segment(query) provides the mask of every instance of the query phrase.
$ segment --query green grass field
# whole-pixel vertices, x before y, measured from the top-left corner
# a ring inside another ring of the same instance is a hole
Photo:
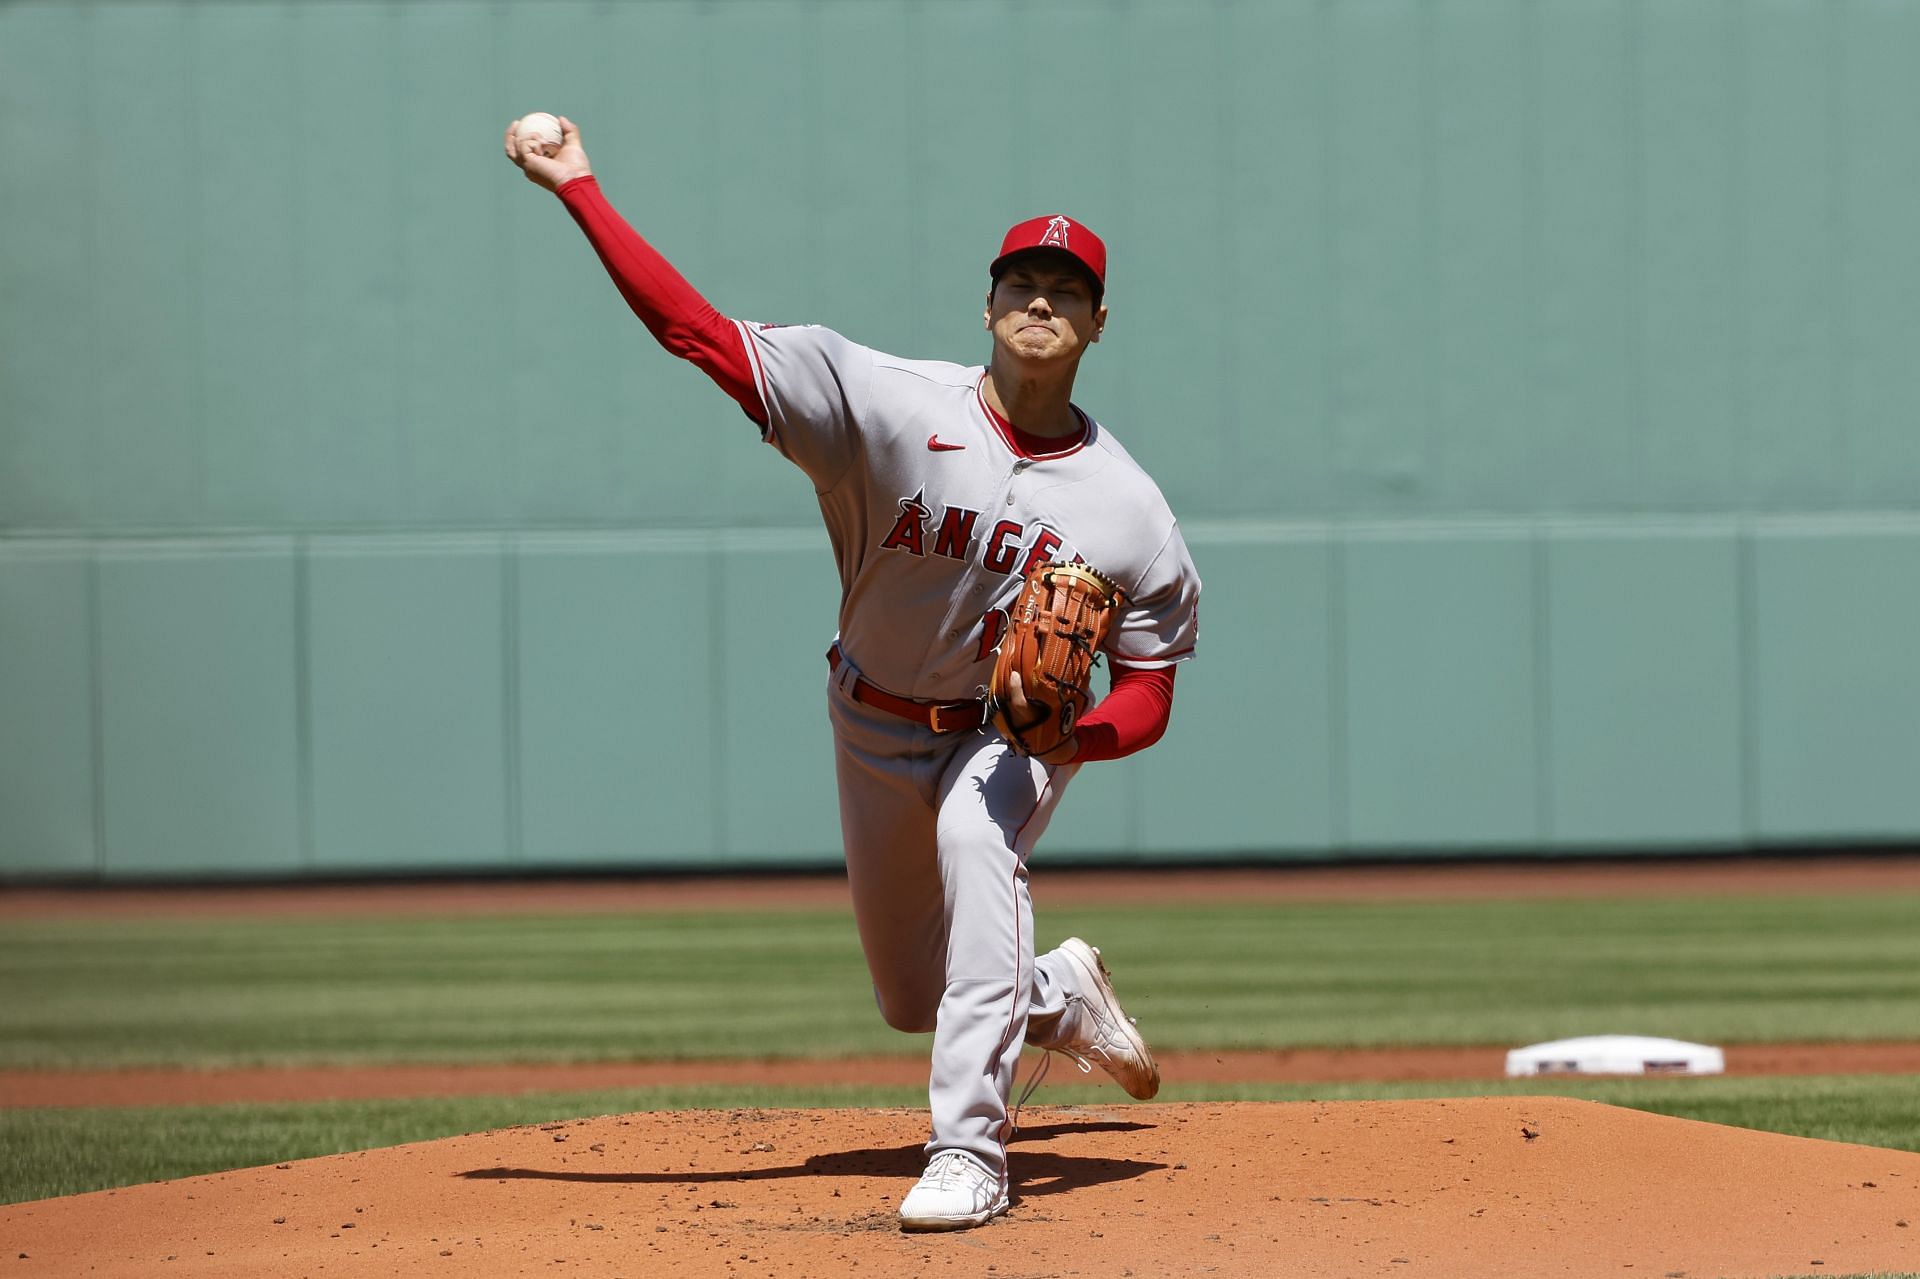
[[[12,924],[0,938],[0,1067],[607,1060],[731,1056],[814,1057],[923,1050],[876,1017],[852,924],[838,911],[687,915],[328,920],[45,922]],[[1041,912],[1042,944],[1075,932],[1104,947],[1131,1009],[1165,1048],[1521,1043],[1610,1030],[1721,1042],[1920,1039],[1920,897],[1849,897],[1196,906]]]
[[[888,1032],[874,1013],[851,922],[837,911],[687,915],[23,922],[0,934],[0,1065],[8,1068],[329,1063],[562,1061],[925,1053],[925,1041]],[[1041,911],[1041,941],[1078,932],[1106,948],[1129,1004],[1160,1047],[1191,1048],[1516,1043],[1611,1030],[1713,1041],[1920,1040],[1920,896],[1269,905]],[[713,1088],[297,1105],[0,1110],[0,1200],[17,1200],[580,1115],[690,1106],[923,1105],[919,1090]],[[1295,1100],[1554,1092],[1733,1125],[1920,1150],[1920,1092],[1911,1076],[1846,1078],[1551,1081],[1446,1084],[1167,1087],[1165,1099]],[[1112,1091],[1070,1082],[1045,1089],[1045,1102],[1115,1101]]]

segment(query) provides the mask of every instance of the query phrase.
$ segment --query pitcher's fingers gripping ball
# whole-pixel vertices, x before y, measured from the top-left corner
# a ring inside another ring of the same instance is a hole
[[[989,689],[990,720],[1011,748],[1022,755],[1047,756],[1071,737],[1091,699],[1091,677],[1101,646],[1124,605],[1126,597],[1111,581],[1085,565],[1042,563],[1031,569],[1010,611],[1009,626],[1000,646]]]
[[[559,119],[554,115],[544,112],[533,112],[516,121],[512,129],[522,150],[530,149],[545,157],[553,157],[563,144],[563,132]]]
[[[535,112],[510,122],[506,129],[503,144],[506,155],[536,185],[555,192],[568,183],[592,175],[578,128],[571,120],[542,112]]]

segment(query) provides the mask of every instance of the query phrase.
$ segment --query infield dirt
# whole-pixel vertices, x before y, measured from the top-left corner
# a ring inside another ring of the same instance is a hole
[[[1414,1102],[1155,1105],[1031,1110],[1012,1147],[1013,1210],[989,1227],[952,1236],[899,1233],[893,1210],[922,1165],[923,1114],[899,1110],[681,1112],[610,1117],[503,1131],[5,1207],[0,1219],[9,1275],[514,1275],[518,1274],[850,1276],[925,1272],[1010,1279],[1055,1276],[1743,1276],[1912,1270],[1920,1265],[1920,1155],[1741,1130],[1560,1098],[1498,1098]]]
[[[925,1087],[929,1063],[920,1055],[826,1059],[754,1059],[545,1064],[326,1066],[201,1069],[0,1070],[0,1108],[34,1106],[145,1106],[491,1095],[699,1085]],[[1491,1080],[1505,1078],[1504,1048],[1495,1045],[1244,1051],[1164,1051],[1156,1054],[1165,1078],[1187,1084]],[[1920,1043],[1733,1044],[1725,1049],[1728,1075],[1920,1074]]]

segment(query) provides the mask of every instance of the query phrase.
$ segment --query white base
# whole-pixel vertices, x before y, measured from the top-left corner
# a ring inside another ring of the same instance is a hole
[[[1509,1051],[1506,1061],[1507,1076],[1529,1076],[1547,1074],[1723,1074],[1725,1057],[1721,1048],[1672,1039],[1624,1035],[1597,1035],[1538,1044]]]

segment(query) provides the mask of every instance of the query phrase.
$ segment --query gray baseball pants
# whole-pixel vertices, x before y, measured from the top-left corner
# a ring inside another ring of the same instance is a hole
[[[859,672],[845,660],[829,681],[828,700],[835,741],[843,841],[854,913],[880,1011],[887,1024],[906,1033],[934,1033],[929,1090],[932,1134],[927,1150],[967,1150],[995,1169],[1005,1171],[1009,1098],[1023,1041],[1047,1048],[1076,987],[1072,966],[1051,953],[1036,956],[1027,860],[1077,768],[1053,767],[1016,755],[991,730],[943,734],[852,700],[850,689]]]

